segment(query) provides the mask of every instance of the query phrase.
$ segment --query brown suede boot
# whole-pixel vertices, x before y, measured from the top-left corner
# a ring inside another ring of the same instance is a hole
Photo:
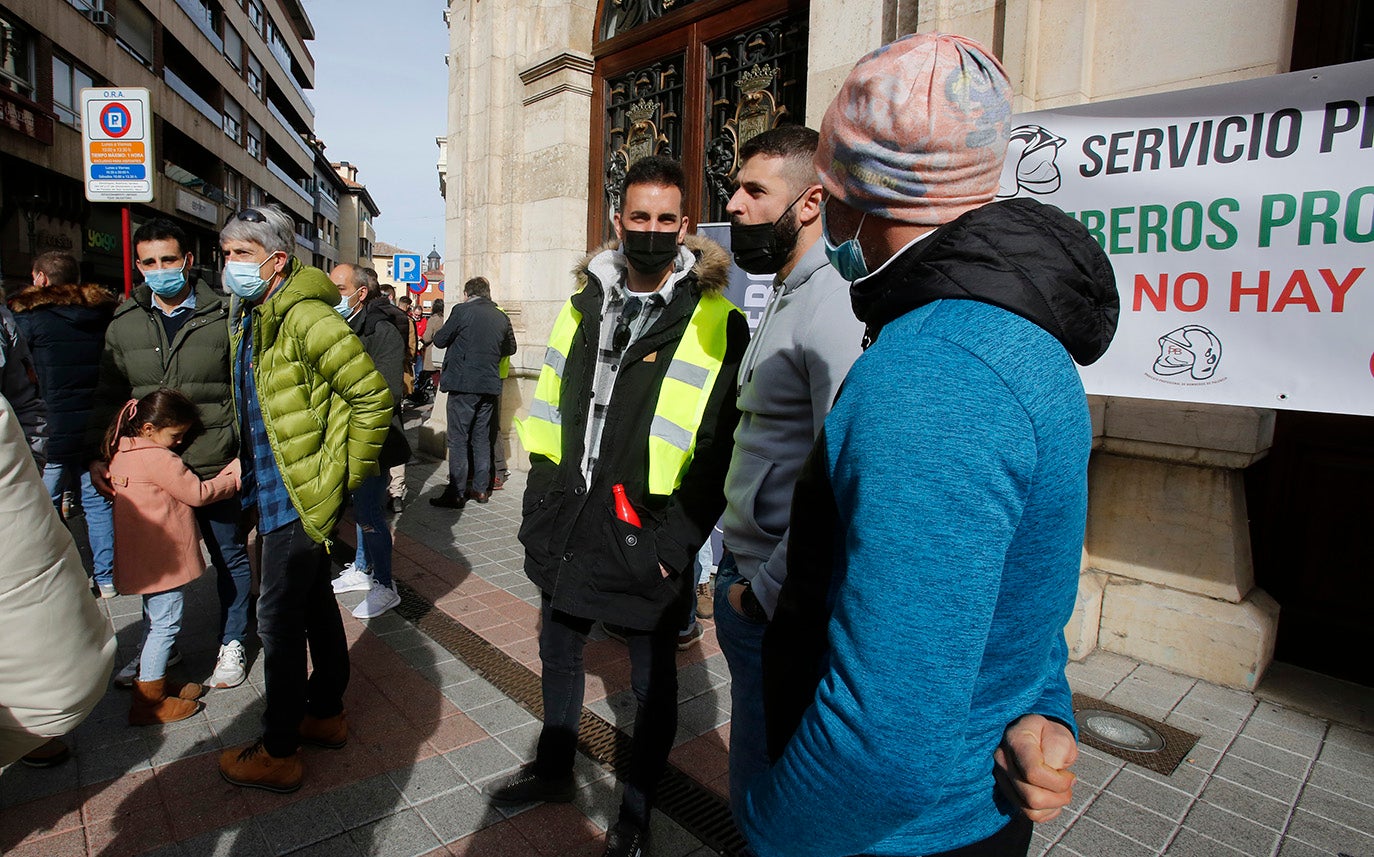
[[[136,726],[161,724],[175,722],[189,718],[200,711],[202,705],[194,700],[167,696],[164,678],[151,681],[135,681],[129,715],[129,723]]]
[[[346,745],[348,734],[348,729],[344,711],[330,718],[317,718],[308,714],[303,718],[299,728],[300,739],[303,744],[308,744],[328,749],[340,749]]]
[[[180,682],[170,679],[165,679],[165,693],[170,698],[177,698],[185,700],[196,700],[202,697],[206,692],[206,688],[199,684],[191,682]]]
[[[279,793],[289,793],[298,790],[303,780],[304,767],[300,752],[281,758],[270,755],[261,740],[248,745],[229,749],[222,752],[219,759],[219,769],[222,777],[228,782],[235,785],[262,789]]]

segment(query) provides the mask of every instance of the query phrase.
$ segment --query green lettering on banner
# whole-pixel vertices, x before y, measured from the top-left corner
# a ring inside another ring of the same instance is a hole
[[[1273,230],[1292,222],[1297,212],[1297,199],[1289,194],[1265,194],[1261,201],[1259,225],[1258,244],[1260,248],[1271,247]]]

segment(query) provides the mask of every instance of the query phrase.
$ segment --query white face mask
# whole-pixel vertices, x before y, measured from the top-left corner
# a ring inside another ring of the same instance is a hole
[[[355,292],[353,296],[341,296],[339,301],[335,308],[345,320],[350,319],[356,312],[361,303],[357,304],[350,304],[351,299],[359,293]]]
[[[261,277],[261,267],[271,261],[273,255],[269,255],[264,261],[256,263],[249,261],[226,261],[223,273],[223,281],[233,293],[242,299],[251,301],[260,298],[267,290],[269,282]]]

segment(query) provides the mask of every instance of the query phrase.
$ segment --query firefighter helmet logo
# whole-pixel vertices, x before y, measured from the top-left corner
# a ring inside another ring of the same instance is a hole
[[[1193,381],[1207,381],[1212,379],[1218,368],[1222,354],[1221,341],[1211,330],[1198,325],[1185,325],[1158,338],[1160,352],[1153,365],[1153,372],[1160,376],[1177,376],[1186,372]]]
[[[1061,176],[1056,160],[1060,148],[1066,143],[1065,139],[1038,125],[1028,124],[1016,127],[1010,134],[1006,158],[999,182],[997,198],[1002,199],[1015,197],[1023,190],[1040,196],[1058,191],[1061,183]]]

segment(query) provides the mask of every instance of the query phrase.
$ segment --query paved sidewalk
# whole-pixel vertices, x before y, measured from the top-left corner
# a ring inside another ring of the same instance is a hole
[[[135,729],[126,725],[128,693],[113,689],[71,738],[76,758],[60,768],[40,772],[17,764],[0,773],[0,851],[7,855],[313,855],[600,855],[602,832],[614,816],[618,790],[610,774],[585,757],[578,760],[579,795],[572,805],[497,810],[481,795],[480,786],[530,759],[539,727],[535,718],[395,613],[363,623],[344,613],[354,672],[347,699],[352,736],[344,751],[306,750],[307,785],[290,797],[234,788],[219,780],[215,751],[257,737],[262,703],[262,663],[255,651],[248,684],[207,695],[205,712],[176,725]],[[1085,747],[1077,769],[1080,783],[1071,812],[1037,829],[1032,854],[1132,857],[1136,855],[1253,855],[1374,857],[1374,735],[1116,656],[1097,654],[1069,669],[1077,690],[1201,735],[1200,743],[1172,776],[1163,777]],[[410,470],[412,497],[400,518],[395,574],[445,613],[537,672],[537,590],[523,577],[517,533],[522,476],[484,505],[470,504],[461,512],[433,509],[426,502],[444,478],[440,465],[418,461]],[[729,711],[728,674],[711,629],[699,647],[681,655],[680,726],[672,762],[718,795],[725,792]],[[587,647],[589,710],[626,729],[634,708],[624,646],[598,636]],[[213,667],[217,602],[209,576],[191,586],[180,646],[186,657],[180,675],[204,679]],[[701,857],[714,853],[660,813],[655,817],[655,857]],[[133,656],[140,600],[122,596],[105,603],[120,634],[119,664]],[[362,596],[355,592],[341,599],[349,607]]]

